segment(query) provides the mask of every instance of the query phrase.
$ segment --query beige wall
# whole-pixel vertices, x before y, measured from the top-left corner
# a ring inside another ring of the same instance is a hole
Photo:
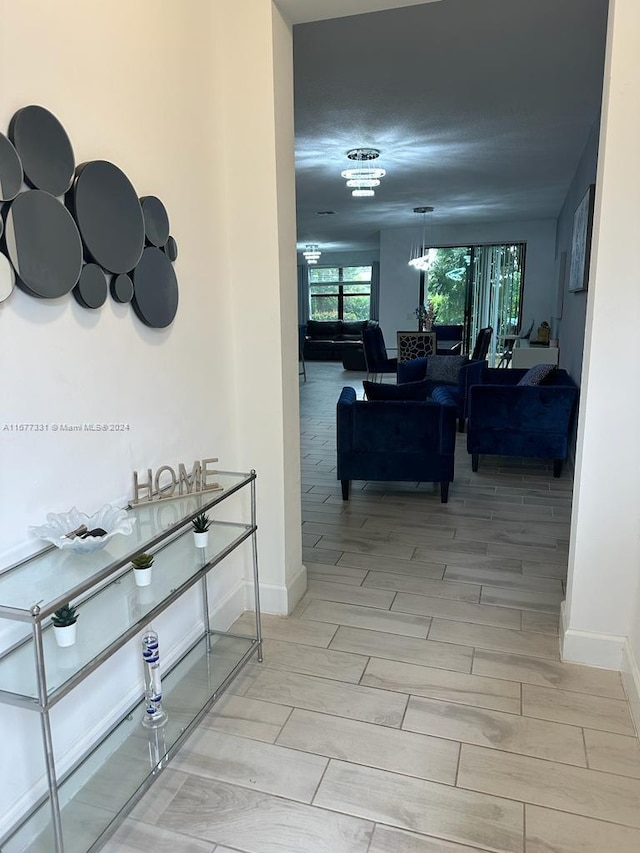
[[[235,334],[231,364],[237,391],[238,435],[247,466],[252,458],[263,460],[260,482],[260,542],[266,558],[261,560],[263,604],[271,612],[287,612],[291,609],[282,589],[283,577],[295,603],[307,584],[301,567],[300,534],[297,347],[297,285],[295,263],[295,200],[293,177],[292,43],[290,30],[268,0],[248,0],[240,6],[233,0],[218,0],[213,55],[218,90],[225,164],[219,174],[229,241],[229,264],[227,276]]]

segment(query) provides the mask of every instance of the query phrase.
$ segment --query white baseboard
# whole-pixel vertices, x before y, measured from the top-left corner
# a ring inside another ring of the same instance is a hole
[[[306,567],[303,563],[296,574],[288,581],[286,586],[260,583],[260,604],[261,612],[275,615],[286,616],[290,614],[304,594],[307,587],[307,574]],[[245,580],[245,607],[249,610],[254,610],[254,595],[253,582]]]
[[[640,666],[629,641],[627,637],[624,648],[622,673],[623,683],[630,705],[632,717],[633,718],[638,736],[640,736]]]
[[[567,627],[566,601],[562,601],[560,615],[560,654],[563,661],[620,671],[623,667],[623,658],[625,646],[628,641],[625,636],[583,631]]]
[[[561,608],[561,624],[560,647],[561,659],[566,662],[570,662],[619,671],[622,669],[623,653],[626,637],[619,635],[611,635],[577,630],[566,627],[566,617],[564,603]]]
[[[289,581],[288,586],[289,593],[288,598],[288,614],[292,613],[295,608],[307,590],[307,566],[301,563],[301,567],[294,577]]]
[[[244,584],[241,580],[224,598],[217,600],[214,609],[210,611],[210,624],[212,629],[224,631],[228,630],[231,626],[245,610],[245,595]]]

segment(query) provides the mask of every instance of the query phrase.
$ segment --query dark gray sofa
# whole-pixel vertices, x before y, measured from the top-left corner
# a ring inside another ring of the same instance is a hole
[[[362,354],[362,329],[378,326],[377,321],[323,321],[309,320],[306,327],[304,347],[304,360],[342,361],[346,355],[348,361],[352,361],[356,354]]]

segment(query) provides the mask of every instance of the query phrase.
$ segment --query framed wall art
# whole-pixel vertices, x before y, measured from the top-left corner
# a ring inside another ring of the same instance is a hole
[[[591,184],[587,189],[576,209],[574,215],[568,290],[573,293],[586,290],[588,285],[594,205],[595,185]]]

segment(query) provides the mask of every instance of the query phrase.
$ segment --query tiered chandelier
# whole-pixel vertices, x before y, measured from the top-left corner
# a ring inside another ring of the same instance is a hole
[[[303,255],[309,265],[313,265],[317,263],[321,255],[321,252],[317,244],[308,244],[303,252]]]
[[[369,166],[361,166],[360,168],[348,169],[341,172],[341,176],[346,180],[346,186],[352,190],[352,197],[371,197],[375,195],[375,188],[380,185],[380,180],[386,173],[385,169]],[[357,148],[350,150],[347,154],[348,159],[361,163],[368,163],[380,157],[380,150],[372,148]]]

